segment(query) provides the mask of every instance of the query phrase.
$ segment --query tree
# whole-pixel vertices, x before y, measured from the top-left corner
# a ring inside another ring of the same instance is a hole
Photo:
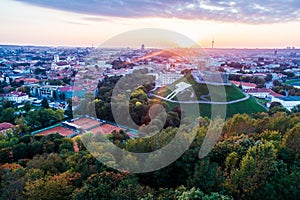
[[[300,105],[297,105],[293,107],[291,111],[292,113],[296,113],[300,112]]]
[[[192,199],[196,199],[213,200],[228,200],[233,199],[228,196],[219,194],[219,193],[214,192],[209,194],[206,194],[199,189],[194,187],[190,189],[189,190],[182,186],[178,188],[177,188],[175,192],[175,197],[171,198],[174,199],[187,200]]]
[[[274,169],[275,162],[276,156],[276,151],[273,144],[269,142],[264,143],[260,143],[248,149],[247,154],[243,158],[240,164],[239,169],[233,169],[225,183],[225,186],[232,192],[234,197],[238,199],[251,199],[255,191],[265,185],[268,180]]]
[[[8,108],[4,109],[1,113],[1,118],[0,118],[2,122],[5,122],[14,123],[14,121],[16,117],[17,116],[13,113],[15,113],[15,109],[13,108]]]
[[[297,200],[300,194],[299,183],[300,173],[298,168],[293,166],[291,171],[287,169],[287,164],[284,163],[280,160],[276,162],[275,168],[275,172],[270,179],[264,186],[264,187],[256,191],[253,196],[253,199],[257,199],[266,200],[266,199],[273,200],[280,200],[285,199],[292,200]]]
[[[59,92],[59,97],[61,100],[65,100],[66,96],[65,97],[65,93],[61,92],[60,94]]]
[[[282,104],[278,102],[272,102],[269,109],[269,115],[272,115],[278,112],[283,112],[288,113],[288,110],[282,106]]]
[[[26,101],[24,105],[24,109],[27,113],[28,112],[31,110],[31,103],[28,101]]]
[[[43,98],[43,100],[41,102],[42,107],[47,109],[48,107],[49,109],[49,104],[46,98]]]
[[[27,93],[26,94],[30,95],[30,87],[24,86],[20,87],[18,89],[19,92]]]
[[[272,74],[267,74],[265,78],[265,81],[268,82],[272,81],[273,77]]]
[[[231,119],[227,120],[225,124],[224,125],[224,132],[228,135],[233,135],[246,134],[253,133],[255,130],[254,121],[249,115],[245,114],[235,114]]]
[[[85,183],[82,188],[75,190],[73,197],[74,200],[78,200],[85,199],[89,200],[96,199],[110,199],[111,195],[111,191],[112,191],[117,188],[120,183],[127,175],[119,173],[109,172],[105,171],[98,174],[94,174],[89,177]]]
[[[57,154],[53,153],[48,155],[47,154],[41,155],[37,155],[31,160],[27,163],[27,167],[29,168],[40,169],[46,172],[54,174],[60,173],[64,171],[64,160]]]
[[[204,158],[198,162],[195,168],[194,173],[192,177],[187,184],[191,187],[196,187],[207,193],[209,193],[215,191],[221,190],[221,184],[223,181],[223,173],[217,163],[211,162],[209,158]]]
[[[79,174],[73,174],[65,173],[63,174],[43,177],[39,179],[35,180],[31,180],[27,181],[25,187],[25,191],[24,193],[27,198],[30,199],[50,200],[55,199],[67,200],[71,199],[71,195],[74,189],[73,183],[79,176]]]
[[[13,103],[10,101],[4,100],[3,99],[2,104],[3,109],[9,108],[13,107]]]
[[[24,180],[25,168],[22,167],[18,164],[5,164],[0,167],[2,168],[4,172],[2,177],[0,189],[1,189],[0,194],[0,199],[13,200],[18,200],[25,199],[23,194],[22,193],[22,192],[24,188]]]
[[[295,154],[300,154],[300,123],[299,123],[290,130],[286,133],[283,139],[283,145],[290,151]]]
[[[51,109],[42,109],[40,110],[32,111],[28,112],[27,117],[26,115],[26,120],[29,126],[31,126],[31,128],[35,130],[36,129],[48,126],[60,121],[64,119],[64,111],[60,110],[57,110],[55,111]]]
[[[14,145],[12,150],[14,159],[16,160],[23,159],[28,157],[29,151],[28,145],[25,145],[27,144],[21,142],[21,143]]]

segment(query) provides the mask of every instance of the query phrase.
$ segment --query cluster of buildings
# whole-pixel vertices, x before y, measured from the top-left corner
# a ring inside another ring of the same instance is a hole
[[[110,49],[76,48],[32,47],[6,46],[0,46],[0,99],[10,101],[22,106],[27,100],[39,106],[42,98],[46,98],[52,101],[51,107],[59,109],[66,99],[72,98],[80,101],[88,93],[94,94],[99,82],[107,77],[119,76],[133,73],[133,71],[146,69],[147,73],[155,77],[155,87],[162,87],[173,83],[182,77],[187,73],[191,73],[195,81],[199,83],[205,83],[227,85],[233,84],[241,88],[244,92],[258,98],[265,99],[270,102],[278,102],[288,109],[300,104],[300,98],[292,96],[282,95],[273,91],[273,81],[277,80],[282,83],[286,80],[300,76],[300,50],[294,49],[282,49],[278,50],[264,49],[207,49],[203,50],[195,49],[187,49],[183,50],[177,49],[165,50],[145,48],[144,44],[140,49]],[[271,73],[272,77],[263,87],[245,80],[256,77],[265,80]],[[73,130],[70,124],[75,124],[75,128],[78,132],[80,124],[75,121],[68,124],[62,124],[60,129],[65,128],[69,130]],[[244,77],[244,80],[231,80],[232,75]],[[77,133],[69,131],[70,135]],[[106,129],[113,130],[112,126]]]
[[[52,104],[56,104],[64,102],[67,99],[77,96],[82,99],[87,91],[82,86],[74,86],[72,82],[75,80],[75,76],[86,64],[86,57],[90,52],[92,48],[63,48],[14,46],[0,46],[0,100],[6,100],[12,102],[18,106],[20,106],[28,101],[38,106],[42,98],[51,99]]]

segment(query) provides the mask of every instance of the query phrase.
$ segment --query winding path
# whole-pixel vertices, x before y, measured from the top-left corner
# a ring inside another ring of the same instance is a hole
[[[179,101],[171,100],[161,96],[153,94],[154,93],[148,93],[149,98],[150,97],[154,97],[153,96],[160,99],[173,103],[186,104],[196,103],[203,104],[208,104],[221,105],[225,105],[232,104],[244,101],[249,99],[250,97],[249,93],[244,95],[246,96],[240,99],[235,100],[226,102],[221,102],[207,101],[203,101],[199,100],[195,101]]]

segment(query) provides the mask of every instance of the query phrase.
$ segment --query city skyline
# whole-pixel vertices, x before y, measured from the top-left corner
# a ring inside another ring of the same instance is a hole
[[[16,1],[8,0],[3,0],[0,7],[1,23],[2,30],[0,34],[0,44],[58,46],[97,46],[117,35],[131,30],[148,28],[165,29],[177,32],[189,38],[202,47],[209,48],[213,39],[215,48],[271,48],[300,47],[300,39],[297,35],[300,31],[300,14],[299,10],[300,4],[296,1],[290,1],[283,3],[270,0],[264,5],[256,1],[249,3],[242,3],[235,1],[226,2],[220,1],[187,1],[183,3],[179,1],[133,1],[71,1],[56,1],[20,0]]]

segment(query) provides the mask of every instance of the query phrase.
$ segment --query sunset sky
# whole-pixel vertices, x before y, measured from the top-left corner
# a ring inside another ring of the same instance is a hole
[[[283,1],[267,0],[263,1],[257,0],[242,1],[238,0],[227,1],[213,0],[122,0],[41,0],[0,0],[1,29],[0,34],[0,44],[42,45],[61,46],[97,46],[112,37],[124,32],[142,28],[156,28],[172,30],[188,37],[203,47],[210,47],[212,38],[214,38],[216,48],[232,47],[239,48],[284,48],[288,46],[300,47],[300,0],[287,0]]]

